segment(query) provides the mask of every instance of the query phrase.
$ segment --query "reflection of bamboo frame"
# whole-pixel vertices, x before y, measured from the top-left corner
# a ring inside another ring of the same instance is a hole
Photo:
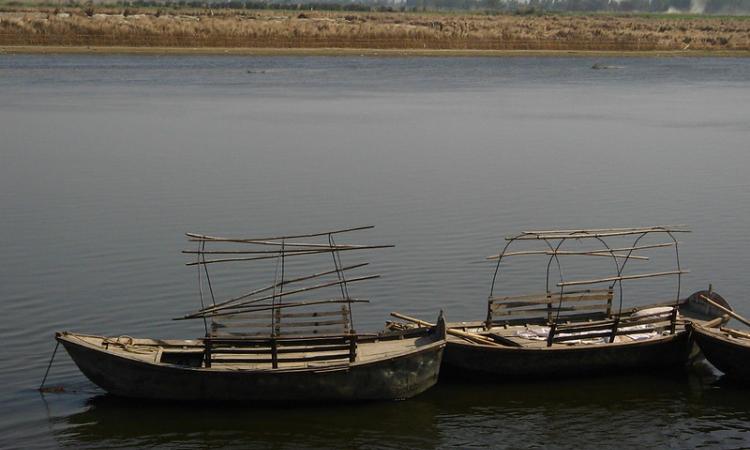
[[[680,300],[681,276],[689,271],[681,269],[678,242],[673,233],[690,232],[682,225],[675,226],[661,226],[626,228],[525,231],[515,236],[506,238],[507,242],[501,252],[487,258],[497,261],[492,280],[489,298],[493,299],[502,260],[507,257],[525,255],[542,255],[549,256],[546,268],[546,293],[553,299],[558,296],[557,312],[553,323],[557,322],[561,310],[566,287],[603,283],[610,283],[609,290],[618,285],[619,303],[618,315],[622,313],[623,299],[622,281],[627,280],[666,276],[677,276],[677,284],[676,305]],[[616,271],[614,276],[596,279],[567,281],[564,279],[562,265],[558,256],[572,256],[610,256],[614,263]],[[632,254],[636,250],[667,247],[675,247],[676,270],[671,271],[623,275],[627,262],[631,259],[649,259],[646,257]],[[594,239],[603,245],[604,249],[588,251],[562,251],[561,248],[568,240]],[[543,241],[549,249],[528,251],[508,252],[509,247],[519,241]],[[648,234],[666,233],[673,242],[638,246],[639,241]],[[607,244],[606,237],[636,236],[632,246],[621,248],[614,248]],[[560,281],[556,285],[559,289],[559,295],[550,291],[550,270],[553,260],[557,265]]]

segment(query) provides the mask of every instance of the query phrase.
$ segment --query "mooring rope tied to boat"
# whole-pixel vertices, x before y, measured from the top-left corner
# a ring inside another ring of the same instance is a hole
[[[43,392],[43,389],[50,370],[57,352],[60,343],[57,341],[51,357],[44,376],[42,381],[38,389],[41,392]]]

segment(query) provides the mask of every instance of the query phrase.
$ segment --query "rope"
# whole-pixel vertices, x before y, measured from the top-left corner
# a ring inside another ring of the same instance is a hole
[[[46,370],[45,374],[41,383],[39,387],[39,389],[41,392],[44,386],[50,370],[60,343],[61,342],[57,341],[50,360]]]

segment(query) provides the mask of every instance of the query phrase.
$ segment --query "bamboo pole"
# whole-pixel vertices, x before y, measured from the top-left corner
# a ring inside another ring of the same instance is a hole
[[[503,254],[503,258],[510,256],[541,255],[547,255],[552,256],[556,255],[563,256],[568,256],[572,255],[585,256],[613,257],[618,258],[626,258],[642,260],[649,260],[649,257],[636,255],[629,255],[618,253],[609,253],[605,251],[563,251],[540,250],[536,251],[524,251],[510,252]],[[488,260],[498,260],[500,255],[492,255],[485,258]]]
[[[717,303],[704,295],[700,294],[699,297],[706,302],[729,315],[734,318],[746,325],[750,326],[750,321],[742,316],[727,308]]]
[[[723,327],[722,328],[721,326],[720,331],[727,333],[735,337],[743,338],[746,339],[750,339],[750,335],[749,333],[741,332],[741,331]]]
[[[445,331],[449,334],[466,339],[479,344],[498,346],[499,344],[492,340],[479,335],[449,328]],[[389,313],[393,317],[408,321],[424,327],[434,327],[435,325],[425,321],[411,317],[395,312]]]
[[[375,245],[373,246],[369,246],[342,248],[307,249],[293,250],[281,252],[272,252],[273,254],[266,256],[235,258],[225,258],[210,260],[205,260],[190,262],[185,264],[186,266],[203,265],[228,262],[250,261],[277,258],[282,254],[286,257],[308,255],[342,251],[368,249],[389,248],[394,246],[392,245]]]
[[[674,241],[669,243],[665,243],[630,247],[625,247],[609,249],[599,249],[588,251],[577,252],[575,251],[564,251],[540,250],[509,252],[503,254],[503,257],[521,255],[534,255],[538,254],[551,255],[568,255],[591,254],[595,253],[604,256],[612,256],[610,252],[622,252],[654,248],[658,248],[674,246]],[[497,254],[486,257],[486,259],[491,260],[498,259],[500,255]],[[648,257],[637,257],[631,254],[630,258],[641,259],[648,259]],[[627,255],[616,255],[614,256],[623,257]]]
[[[287,308],[305,306],[324,304],[335,303],[339,304],[344,303],[369,303],[369,300],[365,299],[358,299],[338,299],[318,300],[297,302],[293,303],[271,304],[266,304],[256,307],[248,307],[248,308],[235,311],[223,312],[210,312],[205,314],[195,315],[187,315],[183,317],[174,318],[173,320],[187,320],[191,319],[217,317],[231,315],[237,315],[247,313],[252,313],[271,310],[278,308]]]
[[[596,238],[620,236],[648,233],[683,233],[690,232],[690,230],[678,229],[655,228],[653,229],[648,229],[633,231],[598,232],[592,233],[570,234],[531,234],[513,237],[506,237],[505,240],[532,240],[555,239],[575,239]]]
[[[729,319],[726,315],[722,315],[722,316],[705,322],[699,325],[705,328],[712,328],[728,321]]]
[[[598,279],[586,280],[579,280],[566,282],[562,282],[555,284],[559,287],[571,286],[609,282],[653,277],[675,275],[679,275],[689,273],[689,270],[677,270],[675,271],[659,272],[621,276],[617,276]]]
[[[284,250],[208,250],[204,251],[186,250],[181,251],[181,253],[186,254],[211,255],[234,254],[270,254],[277,255],[293,253],[297,253],[305,251],[324,252],[348,249],[367,249],[373,246],[355,245],[342,245],[344,246],[328,247],[330,246],[309,248],[299,248]]]
[[[223,306],[266,291],[289,284],[312,279],[331,274],[336,273],[336,269],[331,271],[321,272],[310,275],[288,280],[268,286],[267,287],[255,290],[237,297],[232,298],[214,305],[208,308],[204,308],[198,311],[201,312],[207,309]],[[340,269],[343,271],[359,268],[367,265],[370,263],[361,263]]]
[[[582,232],[611,232],[634,231],[640,231],[658,229],[677,229],[684,228],[688,225],[680,224],[675,225],[666,225],[660,226],[638,227],[614,228],[602,228],[580,229],[543,230],[523,231],[522,234],[543,234],[564,233],[566,234]]]
[[[186,318],[192,318],[199,317],[207,312],[212,312],[230,309],[240,308],[247,305],[260,302],[266,300],[278,298],[299,293],[327,287],[336,286],[345,283],[355,282],[378,278],[381,276],[379,275],[370,275],[368,276],[358,277],[346,280],[338,280],[307,287],[290,291],[283,292],[258,298],[244,302],[232,304],[227,304],[220,306],[204,308],[195,313],[187,315]]]
[[[188,239],[189,242],[217,242],[222,243],[224,242],[239,243],[272,246],[301,247],[301,248],[289,251],[310,250],[320,248],[332,248],[330,244],[309,243],[295,242],[283,242],[277,241],[207,241],[199,239]],[[343,244],[339,247],[359,247],[363,245]]]
[[[186,233],[187,236],[193,239],[220,242],[228,242],[251,243],[259,241],[276,241],[301,238],[325,236],[328,235],[369,229],[373,229],[375,226],[363,226],[359,227],[356,227],[323,232],[295,235],[291,235],[275,237],[259,238],[231,238],[205,235],[194,233]]]

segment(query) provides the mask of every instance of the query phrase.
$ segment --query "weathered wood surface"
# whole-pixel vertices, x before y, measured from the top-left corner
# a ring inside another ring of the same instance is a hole
[[[469,333],[464,331],[448,328],[445,333],[466,339],[472,342],[487,345],[497,345],[497,343],[491,339],[474,333]],[[391,316],[414,323],[420,326],[427,327],[433,327],[434,325],[422,320],[404,315],[396,312],[392,312]]]
[[[127,345],[111,345],[107,350],[103,345],[104,337],[60,333],[56,336],[84,374],[95,383],[112,394],[127,397],[169,400],[214,401],[309,402],[380,400],[408,398],[423,392],[437,382],[445,342],[444,337],[424,332],[418,336],[382,337],[378,340],[369,338],[358,346],[358,360],[353,363],[344,358],[334,361],[290,361],[303,353],[277,353],[278,369],[272,369],[268,363],[217,361],[210,368],[164,363],[155,360],[160,354],[171,353],[174,347],[163,350],[156,340],[136,339],[131,342],[139,352],[126,350]],[[181,342],[195,349],[196,340],[181,341],[175,339],[170,343],[177,347]],[[308,338],[299,342],[311,342]]]
[[[638,318],[630,318],[631,313],[638,312],[640,308],[629,308],[620,316],[616,331],[617,341],[608,343],[606,337],[611,337],[615,324],[614,319],[593,314],[578,316],[572,323],[559,323],[557,332],[562,333],[588,331],[589,335],[554,340],[550,347],[545,339],[531,340],[516,336],[516,330],[526,330],[526,324],[522,321],[511,322],[482,332],[482,336],[496,334],[506,340],[513,341],[515,345],[498,345],[494,347],[471,345],[460,339],[449,338],[444,361],[444,371],[448,376],[466,378],[481,378],[489,381],[506,379],[510,377],[527,378],[554,378],[605,373],[618,373],[658,369],[681,370],[689,360],[691,345],[683,324],[693,322],[717,324],[724,318],[706,314],[700,310],[695,309],[695,304],[684,300],[677,305],[673,302],[650,305],[650,307],[678,306],[682,319],[676,321],[675,334],[658,333],[654,337],[643,340],[627,340],[627,335],[663,330],[667,331],[672,324],[669,312],[647,314]],[[463,324],[451,324],[481,331],[480,321]],[[597,343],[571,342],[592,337],[604,338],[604,342]],[[646,330],[621,330],[636,325],[648,325]],[[545,326],[545,321],[532,322],[533,326]]]
[[[734,318],[746,325],[750,326],[750,321],[742,316],[727,308],[714,301],[708,297],[704,295],[700,295],[699,298],[703,300],[714,307],[715,307],[724,312],[733,318]]]
[[[666,369],[680,370],[687,362],[690,352],[690,345],[687,333],[679,333],[642,341],[593,345],[572,345],[556,344],[552,347],[548,347],[546,342],[539,340],[535,346],[525,347],[495,346],[497,347],[473,346],[458,340],[449,339],[444,358],[444,372],[446,376],[465,378],[480,378],[489,381],[503,381],[509,378],[536,379],[568,377],[608,373],[622,373]]]
[[[727,336],[720,331],[705,328],[699,325],[697,326],[691,324],[689,326],[692,335],[707,360],[726,375],[729,379],[733,379],[746,384],[750,382],[750,348],[750,341],[745,338],[731,338]]]

